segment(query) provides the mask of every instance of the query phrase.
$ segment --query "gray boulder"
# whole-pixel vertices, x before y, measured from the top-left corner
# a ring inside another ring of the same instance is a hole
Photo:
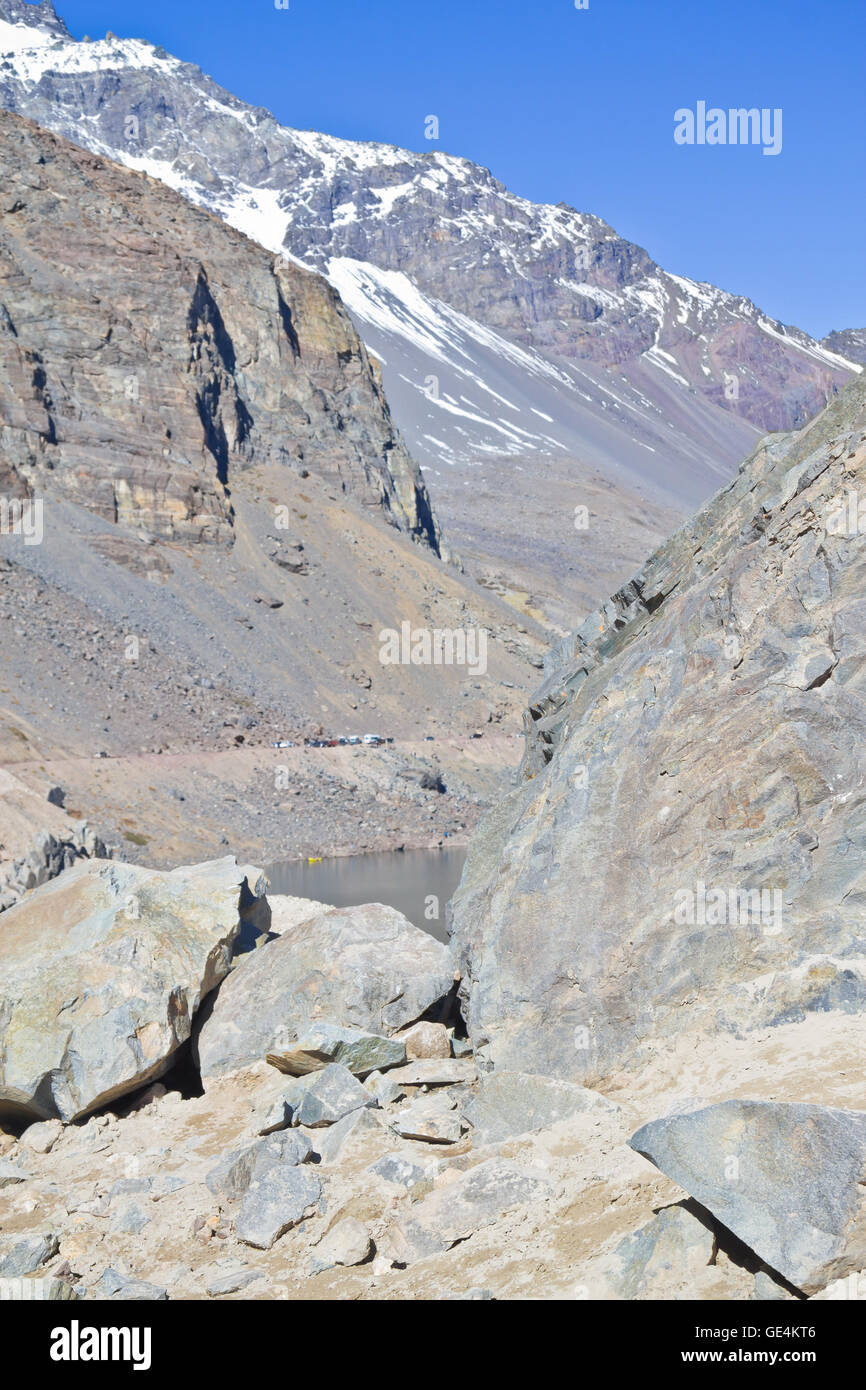
[[[602,1110],[613,1112],[618,1108],[598,1093],[575,1084],[532,1074],[504,1071],[484,1074],[479,1080],[477,1092],[463,1107],[463,1117],[473,1126],[473,1138],[478,1145],[498,1143],[519,1135],[544,1129],[576,1114]]]
[[[165,873],[107,861],[84,861],[4,913],[0,945],[0,1099],[40,1118],[74,1119],[148,1083],[167,1070],[178,1047],[189,1038],[193,1017],[204,999],[227,974],[246,908],[265,882],[250,883],[232,858]]]
[[[410,1264],[429,1255],[444,1252],[458,1241],[468,1238],[473,1232],[493,1224],[506,1212],[549,1196],[552,1190],[549,1183],[517,1165],[503,1160],[491,1159],[474,1167],[452,1182],[423,1198],[394,1221],[388,1232],[387,1241],[390,1255],[397,1263]]]
[[[259,1249],[269,1249],[283,1234],[301,1221],[317,1204],[321,1195],[321,1185],[317,1177],[307,1169],[296,1167],[277,1167],[252,1181],[242,1200],[235,1224],[236,1237],[244,1243]]]
[[[648,1123],[635,1133],[628,1143],[688,1192],[757,1254],[764,1263],[809,1295],[833,1280],[866,1267],[866,1205],[862,1196],[866,1179],[866,1113],[833,1109],[811,1104],[733,1100],[688,1113],[680,1113]]]
[[[311,1161],[314,1147],[306,1136],[295,1131],[288,1131],[269,1136],[223,1157],[206,1175],[206,1185],[213,1195],[224,1201],[234,1201],[242,1198],[254,1180],[263,1177],[275,1168],[285,1166],[295,1166]]]
[[[205,1086],[213,1078],[246,1067],[271,1055],[287,1051],[310,1028],[321,1024],[344,1025],[368,1034],[389,1035],[414,1021],[453,988],[453,969],[447,948],[391,908],[375,904],[320,912],[250,955],[221,987],[211,1014],[197,1032],[194,1045]]]
[[[58,1239],[53,1233],[47,1234],[25,1236],[17,1240],[6,1240],[0,1248],[0,1277],[8,1278],[25,1276],[33,1273],[58,1252]]]
[[[131,1278],[111,1268],[106,1268],[97,1286],[99,1297],[114,1301],[168,1301],[168,1294],[166,1288],[138,1278]]]
[[[311,1262],[311,1272],[318,1272],[339,1266],[348,1267],[359,1265],[368,1259],[373,1249],[373,1243],[367,1228],[354,1218],[345,1218],[337,1223],[325,1236],[315,1249]]]
[[[524,721],[527,743],[521,780],[494,808],[474,836],[450,917],[467,1025],[483,1070],[526,1070],[593,1085],[645,1059],[648,1046],[682,1033],[743,1034],[829,1008],[861,1013],[865,1010],[862,819],[866,764],[866,704],[862,696],[866,614],[866,547],[839,512],[866,461],[866,373],[801,431],[760,442],[733,482],[654,553],[637,575],[553,650]],[[797,972],[818,951],[843,965],[834,980],[822,971]],[[765,982],[790,971],[778,988]]]
[[[716,1239],[713,1231],[679,1203],[664,1209],[645,1225],[622,1240],[612,1253],[597,1264],[588,1287],[589,1296],[624,1300],[681,1299],[689,1300],[701,1297],[701,1284],[716,1255]]]
[[[315,1128],[332,1125],[357,1110],[376,1105],[375,1099],[348,1069],[338,1064],[330,1064],[322,1070],[297,1080],[288,1097],[292,1110],[292,1124]]]

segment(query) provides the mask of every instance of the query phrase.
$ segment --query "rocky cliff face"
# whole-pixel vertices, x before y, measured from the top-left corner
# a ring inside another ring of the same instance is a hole
[[[866,624],[863,486],[866,479],[866,385],[859,379],[801,434],[766,439],[743,465],[738,478],[655,554],[638,576],[559,647],[549,660],[547,679],[528,711],[525,782],[493,812],[476,838],[453,910],[453,933],[464,980],[471,1036],[488,1065],[525,1068],[590,1082],[639,1065],[680,1033],[741,1035],[829,1010],[862,1011],[866,1005],[863,817]]]
[[[67,497],[109,520],[171,538],[225,542],[232,537],[231,489],[239,471],[271,464],[314,474],[436,550],[437,529],[423,482],[393,425],[379,380],[339,298],[322,278],[268,253],[145,175],[130,173],[4,112],[0,119],[0,439],[7,489]]]
[[[853,362],[866,363],[866,329],[847,329],[840,331],[834,331],[821,340],[823,346]]]
[[[574,406],[593,398],[598,419],[612,409],[592,374],[613,372],[615,390],[622,374],[649,403],[673,387],[686,436],[693,439],[698,422],[687,423],[697,401],[717,413],[714,455],[730,463],[743,453],[740,435],[725,442],[726,418],[739,417],[763,430],[801,426],[850,374],[852,365],[802,332],[775,321],[746,299],[662,270],[643,249],[625,240],[603,221],[566,205],[540,206],[514,195],[481,166],[437,152],[421,153],[283,128],[268,111],[241,103],[194,67],[143,41],[107,39],[89,43],[70,41],[53,22],[21,28],[18,0],[1,0],[0,18],[9,21],[0,43],[0,103],[78,142],[154,174],[276,251],[283,248],[353,289],[353,312],[366,331],[382,330],[428,355],[402,418],[425,450],[433,437],[459,456],[467,443],[486,452],[538,452],[572,445],[559,428],[545,431],[530,408],[515,413],[485,398],[480,413],[511,428],[480,431],[460,392],[429,402],[423,381],[442,365],[441,338],[450,368],[467,360],[453,351],[455,325],[441,322],[456,311],[470,318],[470,333],[503,364],[516,347],[590,368],[589,380],[567,373],[563,416],[538,402],[543,417],[564,429]],[[469,398],[491,378],[483,350]],[[456,412],[467,438],[443,436]],[[627,407],[641,414],[636,397]]]

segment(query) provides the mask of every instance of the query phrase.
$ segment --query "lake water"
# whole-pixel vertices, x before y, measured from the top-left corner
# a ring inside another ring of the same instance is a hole
[[[396,908],[416,925],[442,941],[446,940],[446,906],[459,882],[466,856],[466,849],[450,848],[441,850],[407,850],[326,859],[316,863],[297,861],[284,862],[267,868],[271,894],[311,898],[340,908],[378,901]]]

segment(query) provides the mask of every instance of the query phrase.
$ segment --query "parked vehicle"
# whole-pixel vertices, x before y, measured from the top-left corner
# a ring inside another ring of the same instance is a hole
[[[276,749],[292,748],[292,747],[296,746],[292,741],[286,740],[278,740],[280,741],[273,742],[271,746]]]

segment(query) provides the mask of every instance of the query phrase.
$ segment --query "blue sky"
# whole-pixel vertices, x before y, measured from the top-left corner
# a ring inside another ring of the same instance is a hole
[[[833,328],[866,326],[864,258],[866,91],[863,75],[866,6],[858,0],[593,0],[580,12],[571,0],[289,0],[289,10],[277,10],[273,0],[54,0],[73,34],[142,36],[197,64],[244,100],[268,107],[286,124],[425,150],[424,117],[439,116],[439,148],[483,163],[514,191],[536,201],[568,203],[601,216],[667,268],[747,295],[773,315],[821,337]],[[764,156],[759,146],[678,146],[673,141],[674,111],[701,101],[715,107],[783,108],[783,145],[779,156]]]

